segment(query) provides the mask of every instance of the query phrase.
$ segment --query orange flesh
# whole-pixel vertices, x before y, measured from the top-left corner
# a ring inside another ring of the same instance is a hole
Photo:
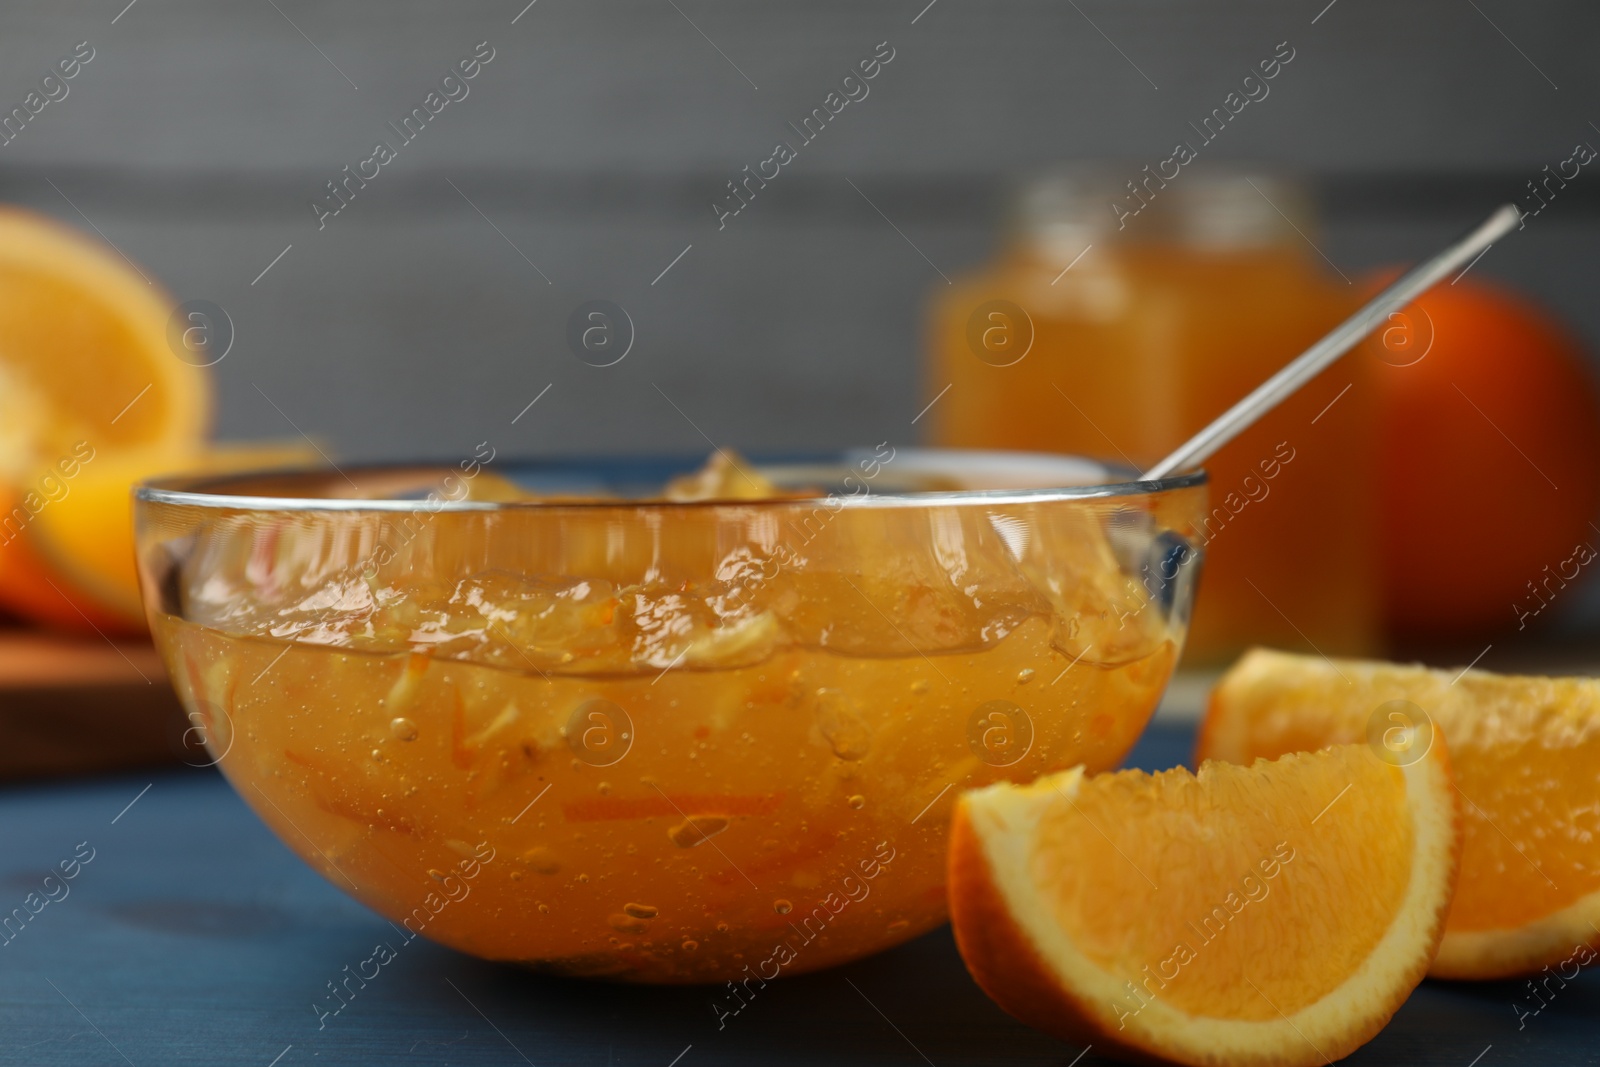
[[[155,613],[152,626],[187,703],[220,721],[208,740],[239,793],[313,868],[397,922],[439,887],[428,870],[449,871],[482,842],[495,851],[470,884],[470,899],[448,905],[426,925],[426,935],[481,956],[534,963],[554,971],[656,981],[706,981],[749,976],[787,943],[796,954],[784,975],[842,962],[910,938],[945,920],[945,843],[950,808],[961,789],[1003,780],[1021,781],[1080,762],[1101,770],[1119,762],[1153,710],[1176,656],[1168,642],[1138,660],[1110,666],[1082,662],[1050,684],[1071,660],[1052,647],[1050,623],[1034,617],[988,648],[966,654],[869,656],[790,646],[748,666],[579,675],[454,660],[421,653],[376,653],[233,635]],[[972,707],[997,697],[1031,709],[1035,741],[1025,758],[1003,769],[978,760],[968,743]],[[610,767],[586,763],[562,731],[576,708],[595,697],[627,709],[636,734],[626,756]]]
[[[1355,687],[1321,666],[1274,680],[1270,696],[1242,691],[1232,695],[1227,717],[1254,721],[1238,734],[1219,728],[1210,745],[1229,744],[1225,759],[1240,761],[1364,739],[1368,714],[1389,699],[1409,699],[1428,712],[1448,739],[1463,816],[1462,876],[1446,926],[1449,933],[1516,928],[1600,891],[1600,872],[1594,842],[1600,835],[1600,791],[1596,790],[1595,768],[1600,765],[1600,692],[1590,680],[1500,677],[1469,672],[1451,687],[1450,675],[1404,667],[1377,667],[1340,661]]]
[[[174,416],[169,408],[176,398],[161,389],[153,389],[118,418],[119,412],[153,381],[146,360],[108,357],[141,351],[151,340],[136,335],[127,320],[107,306],[85,298],[81,281],[70,282],[33,270],[0,263],[0,334],[12,354],[0,353],[0,365],[10,363],[18,369],[5,372],[24,375],[16,385],[37,395],[62,421],[42,424],[36,448],[46,464],[71,451],[75,441],[87,439],[100,448],[164,439]],[[148,356],[178,359],[164,351]]]
[[[1464,841],[1463,868],[1486,877],[1462,880],[1446,929],[1466,931],[1497,929],[1521,924],[1530,915],[1551,914],[1600,889],[1600,875],[1594,842],[1600,834],[1600,810],[1590,797],[1575,796],[1569,784],[1593,781],[1600,758],[1599,735],[1571,748],[1544,750],[1537,744],[1529,745],[1510,776],[1474,758],[1482,753],[1464,748],[1456,779],[1463,794]]]
[[[1274,1019],[1314,1003],[1345,981],[1370,954],[1393,920],[1411,874],[1414,832],[1409,821],[1392,817],[1406,806],[1402,772],[1373,760],[1362,748],[1249,769],[1210,763],[1196,779],[1181,770],[1157,775],[1119,774],[1086,782],[1069,805],[1054,805],[1043,818],[1033,852],[1032,877],[1052,894],[1056,920],[1081,951],[1105,971],[1134,985],[1123,1008],[1136,1011],[1143,998],[1155,997],[1191,1015],[1250,1020]]]

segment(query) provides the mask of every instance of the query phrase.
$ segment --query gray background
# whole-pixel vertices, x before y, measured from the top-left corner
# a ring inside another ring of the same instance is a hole
[[[483,439],[516,454],[704,447],[705,439],[756,450],[915,438],[923,309],[932,292],[994,251],[1008,175],[1056,159],[1108,157],[1153,163],[1284,39],[1297,58],[1197,162],[1258,161],[1308,176],[1325,207],[1319,246],[1346,273],[1425,253],[1587,139],[1596,144],[1598,11],[1587,4],[1457,0],[1399,5],[1367,0],[1208,4],[927,0],[901,2],[662,0],[330,4],[305,0],[12,2],[0,18],[0,102],[8,109],[78,40],[90,40],[97,57],[0,155],[0,197],[96,227],[182,299],[209,299],[230,311],[239,339],[217,370],[222,437],[292,436],[289,420],[345,458],[466,455]],[[1600,199],[1586,173],[1535,221],[1474,268],[1520,283],[1600,341],[1600,311],[1587,296],[1600,239]],[[732,175],[753,164],[883,39],[896,59],[743,214],[719,233],[708,205]],[[307,203],[484,39],[495,60],[321,232]],[[568,314],[593,297],[618,302],[635,321],[638,341],[622,363],[600,370],[576,360],[565,343]],[[549,393],[513,426],[510,420],[549,384]]]

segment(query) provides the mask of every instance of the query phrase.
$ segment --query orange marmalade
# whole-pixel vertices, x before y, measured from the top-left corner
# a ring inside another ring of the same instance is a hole
[[[1153,712],[1178,655],[1191,585],[1186,566],[1141,566],[1203,507],[1197,487],[1122,499],[899,507],[825,506],[815,499],[534,506],[432,514],[228,509],[194,520],[192,508],[142,518],[141,551],[154,635],[211,758],[268,825],[315,870],[397,924],[466,952],[568,974],[663,982],[769,979],[840,963],[912,938],[945,920],[945,842],[949,812],[960,790],[1083,764],[1096,771],[1118,764]]]

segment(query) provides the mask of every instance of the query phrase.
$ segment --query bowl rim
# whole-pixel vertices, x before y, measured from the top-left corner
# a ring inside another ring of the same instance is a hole
[[[137,502],[211,509],[274,512],[406,512],[587,511],[599,509],[659,509],[666,512],[704,508],[749,509],[841,506],[852,508],[921,507],[967,504],[1013,504],[1146,497],[1207,484],[1208,476],[1204,468],[1144,481],[1130,468],[1070,454],[910,446],[898,449],[894,458],[931,471],[937,461],[971,470],[983,464],[1029,469],[1037,473],[1055,469],[1093,476],[1097,470],[1105,480],[1080,485],[920,491],[874,491],[869,485],[865,493],[743,500],[722,498],[678,501],[652,498],[617,498],[493,501],[432,497],[383,498],[296,496],[272,496],[220,491],[230,484],[267,477],[325,477],[348,473],[438,470],[442,476],[458,468],[443,460],[293,466],[146,478],[133,490]],[[617,455],[499,459],[493,466],[554,471],[595,472],[605,466],[637,462],[660,463],[676,460],[676,455]],[[852,463],[879,457],[873,450],[858,448],[833,451],[746,456],[752,464],[773,467]],[[685,467],[691,471],[704,463],[702,454]]]

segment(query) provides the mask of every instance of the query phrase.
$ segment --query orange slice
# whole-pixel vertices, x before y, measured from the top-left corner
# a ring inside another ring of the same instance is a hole
[[[1462,876],[1432,975],[1453,978],[1499,978],[1534,972],[1600,946],[1600,697],[1600,680],[1501,676],[1479,671],[1457,673],[1378,663],[1324,659],[1255,650],[1243,657],[1214,690],[1199,742],[1199,756],[1244,763],[1259,757],[1370,738],[1375,750],[1404,746],[1410,731],[1435,729],[1448,738],[1464,814]]]
[[[1405,768],[1383,763],[1364,746],[1346,746],[1243,767],[1208,762],[1196,776],[1182,769],[1152,775],[1128,771],[1089,778],[1077,768],[1022,787],[1001,784],[966,794],[957,805],[950,846],[950,904],[956,940],[974,978],[1003,1009],[1037,1028],[1123,1056],[1188,1064],[1320,1065],[1346,1055],[1376,1034],[1421,980],[1438,943],[1454,883],[1460,832],[1448,761],[1442,743]]]
[[[26,546],[27,532],[73,482],[66,470],[130,448],[189,448],[201,439],[209,419],[210,395],[206,371],[178,357],[168,342],[168,325],[175,303],[114,250],[60,224],[17,209],[0,208],[0,483],[6,510],[0,517],[0,604],[25,615],[82,627],[96,613],[91,601],[83,613],[72,603],[86,600],[59,577],[40,572],[37,555]]]

